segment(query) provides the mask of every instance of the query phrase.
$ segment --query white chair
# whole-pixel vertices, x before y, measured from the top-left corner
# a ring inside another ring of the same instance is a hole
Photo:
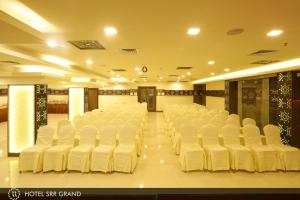
[[[79,132],[80,138],[79,145],[71,149],[68,159],[68,165],[67,169],[70,170],[74,170],[84,172],[88,172],[90,168],[90,159],[91,153],[95,146],[96,140],[97,130],[95,127],[91,126],[85,126],[81,128],[80,127]]]
[[[226,148],[220,145],[218,141],[218,134],[219,130],[216,126],[209,124],[203,126],[200,130],[200,132],[202,140],[202,144],[205,151],[206,159],[206,169],[214,171],[221,170],[229,170],[230,166],[229,161],[229,153]]]
[[[266,137],[266,144],[271,146],[278,152],[279,156],[279,166],[278,168],[282,170],[300,170],[300,151],[298,148],[282,144],[280,136],[280,131],[278,127],[273,125],[266,125],[263,130]]]
[[[240,137],[239,139],[240,132],[240,128],[234,125],[225,125],[221,130],[221,134],[223,138],[224,146],[228,149],[230,156],[230,163],[231,169],[235,170],[239,170],[254,171],[254,161],[251,150],[248,148],[244,146],[240,145]]]
[[[242,128],[243,134],[244,134],[245,144],[252,152],[254,156],[255,169],[260,172],[265,171],[276,171],[278,166],[278,158],[276,150],[270,146],[262,144],[261,136],[260,135],[260,131],[258,127],[254,125],[250,124],[248,124]]]
[[[240,119],[239,118],[231,117],[232,118],[228,118],[226,121],[226,125],[232,125],[236,126],[240,128]]]
[[[53,137],[55,133],[55,129],[49,126],[43,126],[38,129],[38,131],[36,143],[34,146],[27,148],[22,151],[19,156],[19,170],[20,172],[27,171],[33,171],[34,173],[39,172],[43,169],[43,158],[45,150],[46,150],[52,145],[53,141]]]
[[[57,132],[58,134],[61,127],[62,129],[62,127],[71,125],[71,121],[66,119],[59,121],[57,127]]]
[[[115,148],[113,156],[114,163],[113,161],[114,169],[114,171],[132,173],[134,170],[136,165],[137,159],[137,155],[136,142],[135,138],[136,138],[137,131],[134,127],[127,125],[120,127],[119,141],[119,145]]]
[[[74,118],[74,125],[75,129],[79,129],[85,126],[87,126],[91,123],[90,122],[86,120],[84,116],[77,116],[75,117]]]
[[[242,123],[243,127],[249,124],[254,125],[256,125],[256,121],[254,119],[250,118],[246,118],[242,120]]]
[[[66,170],[68,158],[69,153],[74,144],[74,140],[75,130],[71,125],[67,125],[60,128],[58,134],[58,140],[57,145],[53,146],[46,150],[44,154],[43,167],[43,172],[54,170],[55,171],[62,171]]]
[[[100,145],[93,150],[91,160],[91,171],[99,171],[107,173],[107,172],[111,172],[113,169],[113,152],[116,146],[116,131],[115,127],[109,125],[105,127],[104,127],[100,133]]]
[[[197,131],[196,127],[189,125],[188,126],[184,126],[181,130],[181,147],[179,160],[183,171],[202,170],[204,169],[205,160],[205,156],[204,151],[200,146],[198,143],[197,132]]]
[[[240,116],[236,114],[231,114],[227,117],[230,118],[235,118],[239,120],[240,122]]]

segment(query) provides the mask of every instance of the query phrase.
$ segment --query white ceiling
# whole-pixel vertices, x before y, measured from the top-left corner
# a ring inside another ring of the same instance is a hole
[[[119,74],[129,79],[138,79],[138,73],[133,69],[137,66],[148,66],[148,71],[145,75],[149,77],[149,81],[157,81],[160,75],[164,81],[177,79],[168,77],[169,74],[185,75],[187,70],[175,70],[179,66],[193,67],[191,76],[186,76],[185,80],[193,80],[208,77],[212,71],[218,75],[224,73],[224,68],[229,68],[234,71],[258,66],[249,64],[258,60],[273,59],[282,61],[299,57],[300,53],[300,11],[300,0],[177,0],[46,0],[42,1],[30,0],[21,0],[22,3],[57,28],[55,32],[49,32],[41,33],[27,26],[5,13],[5,10],[0,11],[0,44],[8,48],[25,53],[40,60],[36,63],[15,57],[10,59],[5,54],[0,54],[0,61],[7,60],[17,60],[24,64],[40,64],[47,65],[61,69],[60,67],[41,61],[40,56],[44,54],[57,56],[72,61],[76,67],[72,67],[69,76],[81,76],[109,80],[111,69],[122,68],[128,70]],[[66,41],[70,40],[98,40],[107,50],[79,50]],[[248,56],[252,52],[263,49],[277,50],[277,52],[267,56]],[[266,33],[275,27],[285,31],[281,36],[274,38],[267,37]],[[118,31],[118,35],[109,37],[104,34],[103,29],[107,26],[115,26]],[[191,37],[185,33],[189,27],[198,27],[202,30],[199,35]],[[232,28],[243,28],[246,32],[235,36],[229,36],[225,33]],[[136,48],[140,52],[136,55],[125,55],[120,52],[121,48]],[[55,48],[49,48],[45,42],[49,39],[56,39],[62,46]],[[4,71],[10,71],[6,65],[0,63],[0,69]],[[89,66],[85,63],[88,58],[93,60],[94,64]],[[214,60],[216,64],[211,66],[206,63],[210,60]]]

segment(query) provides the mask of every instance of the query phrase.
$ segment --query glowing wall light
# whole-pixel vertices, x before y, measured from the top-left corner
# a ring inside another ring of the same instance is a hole
[[[69,88],[69,121],[70,119],[73,124],[73,119],[75,116],[84,114],[84,88]]]
[[[8,153],[12,154],[16,153],[20,153],[23,149],[33,145],[35,137],[35,130],[34,126],[35,122],[35,108],[34,106],[35,90],[33,85],[10,85],[9,88],[9,97],[8,95],[9,100],[8,109],[9,113],[8,126],[8,136],[9,142],[8,149]]]

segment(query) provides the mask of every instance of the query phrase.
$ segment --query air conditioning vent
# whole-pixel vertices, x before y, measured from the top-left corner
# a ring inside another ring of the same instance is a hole
[[[81,50],[105,50],[105,49],[98,41],[94,40],[75,40],[71,41],[67,41],[76,47]]]
[[[2,63],[11,64],[15,65],[19,65],[21,63],[14,61],[0,61]]]
[[[119,72],[125,72],[127,70],[125,69],[112,69],[112,71]]]
[[[181,80],[183,81],[178,81],[181,82],[190,82],[186,80]]]
[[[268,55],[276,52],[278,50],[260,50],[255,52],[254,52],[249,55]]]
[[[180,70],[188,70],[193,68],[191,67],[178,67],[175,69]]]
[[[231,35],[236,35],[240,34],[244,32],[244,29],[242,28],[234,28],[236,29],[232,29],[227,32],[227,35],[233,36]]]
[[[176,81],[169,80],[166,82],[173,83],[178,82]]]
[[[279,62],[279,60],[261,60],[253,62],[250,64],[260,65],[264,65],[274,63]]]
[[[124,48],[120,50],[122,51],[121,52],[124,54],[130,54],[131,55],[138,54],[138,50],[133,48]]]
[[[140,76],[138,77],[143,79],[144,78],[149,78],[146,76]]]
[[[172,74],[167,76],[171,77],[178,77],[180,75]]]

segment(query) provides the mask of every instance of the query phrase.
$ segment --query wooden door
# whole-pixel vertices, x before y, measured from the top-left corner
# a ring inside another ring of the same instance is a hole
[[[98,88],[88,88],[88,111],[91,111],[95,109],[98,109]]]

